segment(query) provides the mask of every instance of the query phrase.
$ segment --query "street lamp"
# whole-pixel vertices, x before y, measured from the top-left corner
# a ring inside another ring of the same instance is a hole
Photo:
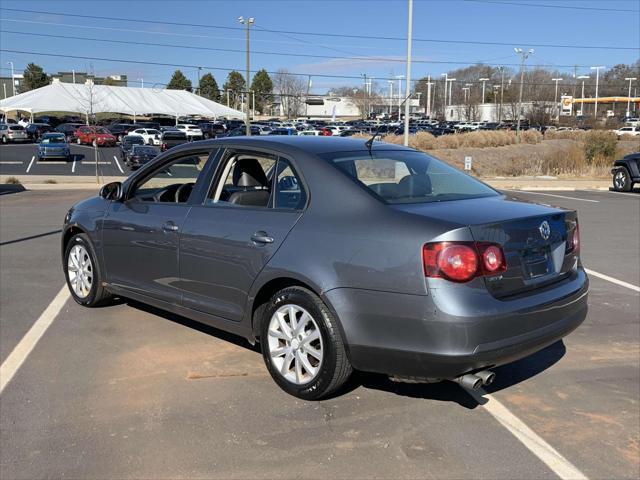
[[[443,73],[440,75],[445,77],[444,88],[444,96],[443,109],[445,112],[445,120],[446,118],[447,96],[448,78],[448,73]]]
[[[564,80],[561,78],[552,78],[551,80],[555,82],[555,101],[557,112],[557,119],[559,122],[560,110],[560,106],[558,102],[558,86],[559,82]]]
[[[11,70],[12,88],[13,96],[17,95],[16,94],[15,85],[14,66],[13,62],[11,61],[10,61],[6,63],[11,66]]]
[[[593,66],[589,68],[593,69],[591,70],[596,70],[596,81],[595,98],[594,113],[594,117],[597,121],[598,100],[599,77],[599,73],[600,69],[606,68],[603,66]]]
[[[577,77],[577,78],[582,80],[582,85],[581,96],[582,98],[580,114],[584,116],[585,115],[584,110],[584,104],[585,95],[584,91],[585,79],[591,78],[590,77],[586,75],[582,75]]]
[[[448,78],[446,81],[451,83],[451,85],[449,87],[449,97],[448,101],[449,105],[452,105],[452,83],[456,81],[456,78]]]
[[[392,112],[392,107],[393,91],[393,87],[394,81],[392,80],[388,80],[389,88],[389,119],[391,118]]]
[[[482,102],[484,105],[485,101],[485,85],[486,81],[491,80],[488,78],[479,78],[479,82],[480,80],[482,83]]]
[[[254,18],[250,17],[246,19],[242,16],[238,17],[239,24],[240,23],[246,26],[246,73],[245,80],[246,90],[248,90],[250,83],[249,79],[250,71],[250,27],[254,22]],[[249,103],[248,100],[245,103],[245,119],[246,135],[251,136]]]
[[[411,109],[410,101],[411,95],[411,70],[412,48],[412,34],[413,12],[413,0],[408,0],[408,16],[407,39],[406,70],[406,82],[405,91],[407,98],[405,105],[404,137],[404,146],[409,146],[409,124]]]
[[[401,114],[400,114],[402,103],[402,84],[401,80],[406,76],[404,75],[397,75],[393,78],[396,78],[398,82],[398,122],[400,122]]]
[[[631,116],[630,108],[631,96],[631,92],[632,82],[637,80],[636,76],[631,78],[625,78],[625,81],[629,81],[629,85],[628,98],[626,116],[629,117]]]
[[[142,78],[138,78],[137,81],[139,81],[141,84],[141,88],[144,88],[144,79]]]
[[[517,121],[516,136],[519,141],[520,137],[520,126],[521,122],[522,102],[523,89],[524,75],[524,65],[527,58],[534,53],[534,49],[529,49],[526,53],[520,48],[514,48],[515,53],[521,57],[520,80],[519,98],[518,105],[517,115],[518,115]]]
[[[468,100],[468,96],[470,88],[471,87],[466,86],[464,87],[462,87],[462,88],[464,95],[464,103],[466,104]]]

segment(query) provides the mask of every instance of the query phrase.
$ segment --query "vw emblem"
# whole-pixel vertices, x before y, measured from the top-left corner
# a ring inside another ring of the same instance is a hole
[[[541,235],[544,240],[548,240],[550,236],[551,232],[551,229],[549,224],[546,220],[541,223],[539,227],[539,231]]]

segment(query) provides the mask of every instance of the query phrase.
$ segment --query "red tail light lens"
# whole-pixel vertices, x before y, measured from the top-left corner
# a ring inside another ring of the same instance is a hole
[[[580,247],[580,238],[579,225],[577,221],[576,220],[576,225],[574,230],[573,233],[572,243],[572,247],[575,252],[578,252]]]
[[[423,258],[424,270],[427,277],[445,278],[452,281],[461,282],[466,282],[477,276],[494,274],[507,270],[503,252],[500,245],[471,242],[440,242],[423,245]]]

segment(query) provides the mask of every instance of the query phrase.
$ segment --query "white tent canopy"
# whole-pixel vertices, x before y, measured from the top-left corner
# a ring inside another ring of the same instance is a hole
[[[76,113],[86,115],[93,113],[117,113],[131,115],[143,115],[160,114],[175,117],[191,115],[198,115],[210,117],[244,118],[244,113],[183,90],[123,87],[88,84],[69,84],[55,80],[52,84],[8,98],[0,101],[0,111],[6,112],[18,110],[30,112],[31,114],[56,111]]]

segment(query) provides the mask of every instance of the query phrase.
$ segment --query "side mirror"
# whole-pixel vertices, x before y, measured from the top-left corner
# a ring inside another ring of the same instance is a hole
[[[106,200],[116,201],[121,199],[122,193],[122,182],[111,182],[101,187],[99,191],[99,195]]]

